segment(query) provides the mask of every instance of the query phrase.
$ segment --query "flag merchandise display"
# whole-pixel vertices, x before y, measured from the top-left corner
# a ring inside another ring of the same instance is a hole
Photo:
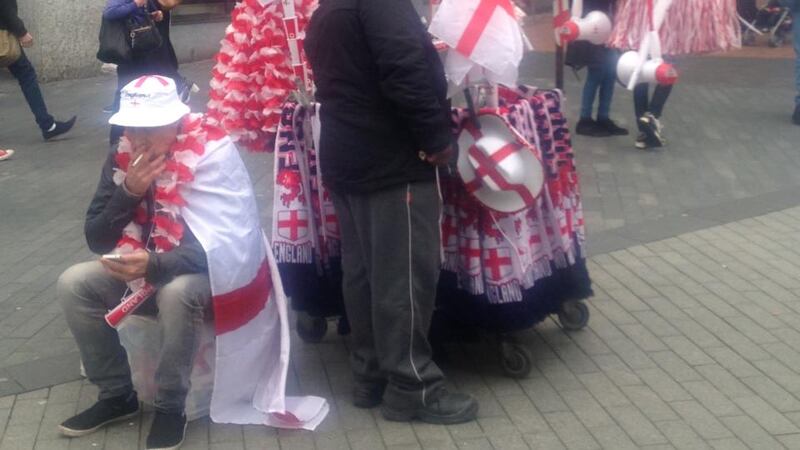
[[[517,20],[514,6],[511,0],[442,0],[428,30],[451,48],[445,60],[445,69],[450,82],[459,86],[475,67],[483,69],[483,73],[489,81],[510,86],[516,85],[518,68],[524,52],[524,44],[522,31]]]
[[[208,115],[212,122],[226,130],[237,143],[252,151],[271,151],[270,142],[275,136],[282,104],[297,87],[295,80],[298,73],[303,79],[307,76],[301,42],[309,19],[317,4],[317,0],[245,0],[236,3],[231,15],[231,23],[227,28],[212,70],[209,94]],[[294,6],[291,16],[283,16],[288,5]]]
[[[661,48],[659,53],[669,56],[725,51],[741,47],[741,30],[738,20],[735,0],[673,0],[661,19],[658,4],[664,1],[660,0],[656,2],[655,22],[661,22],[661,26],[655,27],[660,37]],[[617,0],[614,18],[614,27],[608,41],[609,46],[622,50],[638,50],[641,46],[642,41],[649,32],[651,22],[646,0]]]
[[[513,213],[499,213],[488,208],[467,191],[462,180],[456,175],[440,169],[443,210],[441,220],[443,260],[439,289],[437,312],[481,328],[509,331],[527,328],[556,312],[565,301],[583,299],[591,295],[590,281],[585,263],[585,234],[578,178],[560,92],[522,87],[516,90],[500,89],[501,114],[532,146],[540,157],[545,170],[544,186],[534,205]],[[291,181],[287,187],[277,180],[273,216],[277,222],[283,218],[283,229],[273,226],[273,244],[286,245],[294,239],[296,249],[305,246],[303,251],[274,251],[289,292],[304,292],[307,298],[327,302],[327,297],[338,290],[337,280],[327,277],[327,284],[305,284],[293,274],[304,265],[315,274],[319,263],[323,268],[340,263],[322,240],[313,240],[302,228],[315,222],[318,236],[323,223],[333,222],[336,212],[324,202],[312,214],[303,202],[284,202],[286,193],[315,192],[312,183],[318,172],[306,172],[300,169],[315,159],[315,152],[303,151],[305,130],[299,127],[305,107],[291,102],[284,104],[279,139],[282,145],[276,152],[276,177]],[[457,107],[453,112],[453,132],[459,133],[467,122],[469,113]],[[300,227],[293,234],[291,226]],[[316,306],[304,305],[295,309]]]

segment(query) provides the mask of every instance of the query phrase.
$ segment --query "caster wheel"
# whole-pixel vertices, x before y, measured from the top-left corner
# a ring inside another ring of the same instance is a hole
[[[782,36],[775,35],[771,36],[768,42],[769,47],[775,48],[784,46],[783,45],[785,40],[783,36]]]
[[[587,305],[580,301],[569,301],[562,304],[561,310],[558,313],[559,321],[563,329],[570,331],[576,331],[582,329],[588,324],[590,314]]]
[[[528,348],[518,343],[506,342],[500,343],[501,353],[501,366],[506,375],[513,378],[526,378],[530,373],[533,366],[533,358]]]
[[[328,325],[326,318],[312,317],[304,314],[298,316],[296,323],[296,330],[301,339],[305,342],[310,343],[320,343],[327,333]]]

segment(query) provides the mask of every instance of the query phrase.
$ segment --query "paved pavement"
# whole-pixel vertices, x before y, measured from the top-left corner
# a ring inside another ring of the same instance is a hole
[[[632,149],[632,138],[575,139],[589,229],[590,267],[597,294],[590,304],[592,314],[589,329],[567,334],[550,319],[522,336],[535,355],[536,368],[528,379],[505,379],[495,361],[496,349],[488,344],[466,344],[451,349],[456,355],[445,369],[455,387],[477,394],[482,406],[478,423],[448,427],[386,423],[373,411],[356,410],[347,402],[351,382],[346,360],[346,341],[331,333],[322,344],[294,343],[290,391],[323,395],[334,403],[331,415],[316,433],[276,431],[264,428],[217,425],[201,419],[192,423],[187,448],[546,448],[719,448],[800,448],[800,247],[800,144],[800,129],[787,124],[792,92],[790,60],[705,58],[682,61],[683,78],[664,114],[670,145],[664,150],[645,152]],[[70,440],[56,436],[55,424],[92,402],[95,389],[80,380],[74,344],[55,302],[54,281],[69,264],[91,257],[82,239],[82,218],[106,150],[103,108],[113,92],[112,78],[59,82],[43,87],[50,107],[59,116],[76,113],[81,117],[76,131],[58,142],[42,143],[16,86],[0,76],[0,145],[18,149],[15,159],[0,164],[0,397],[0,448],[140,448],[149,425],[149,414],[86,438]],[[268,223],[271,161],[267,155],[245,155]],[[526,80],[549,87],[550,56],[528,58],[522,71]],[[621,122],[631,123],[631,95],[620,90],[614,108]],[[208,79],[209,63],[186,65],[184,72],[200,82]],[[570,77],[566,91],[571,99],[579,92],[579,84]],[[568,104],[574,118],[575,101]]]

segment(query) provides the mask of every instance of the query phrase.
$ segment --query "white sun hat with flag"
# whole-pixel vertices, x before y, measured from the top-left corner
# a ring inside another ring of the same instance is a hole
[[[459,174],[464,182],[466,189],[488,208],[503,213],[515,212],[534,205],[543,188],[544,182],[544,169],[535,148],[513,129],[503,116],[492,113],[482,113],[477,116],[480,129],[470,121],[458,137],[459,152],[457,165]]]
[[[168,125],[176,122],[191,112],[189,107],[181,101],[178,95],[175,82],[171,78],[158,75],[146,75],[129,82],[120,92],[120,110],[109,118],[109,124],[127,127],[158,127]]]
[[[445,69],[450,82],[459,86],[470,73],[477,67],[489,81],[512,86],[516,84],[519,65],[522,59],[525,45],[521,28],[518,23],[514,5],[511,0],[442,0],[428,30],[451,48],[445,61]]]

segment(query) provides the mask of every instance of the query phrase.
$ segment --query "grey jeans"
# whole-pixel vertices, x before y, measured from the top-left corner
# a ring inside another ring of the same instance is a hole
[[[119,303],[126,290],[126,284],[108,275],[98,260],[75,265],[66,270],[58,279],[58,295],[69,327],[78,345],[88,379],[99,388],[99,398],[104,399],[127,394],[133,389],[130,369],[125,350],[120,343],[118,332],[104,321],[104,314]],[[190,377],[201,329],[206,315],[210,314],[211,292],[207,274],[179,275],[158,290],[154,298],[147,301],[137,312],[156,313],[163,337],[163,344],[159,355],[155,381],[158,388],[155,401],[156,410],[168,413],[183,412],[186,397],[190,387]]]
[[[440,234],[439,230],[440,200],[435,182],[418,182],[364,194],[332,193],[342,236],[343,295],[351,330],[351,364],[357,384],[388,383],[383,402],[399,408],[417,407],[425,403],[426,394],[442,384],[444,376],[433,360],[428,337],[435,300],[440,267]]]

